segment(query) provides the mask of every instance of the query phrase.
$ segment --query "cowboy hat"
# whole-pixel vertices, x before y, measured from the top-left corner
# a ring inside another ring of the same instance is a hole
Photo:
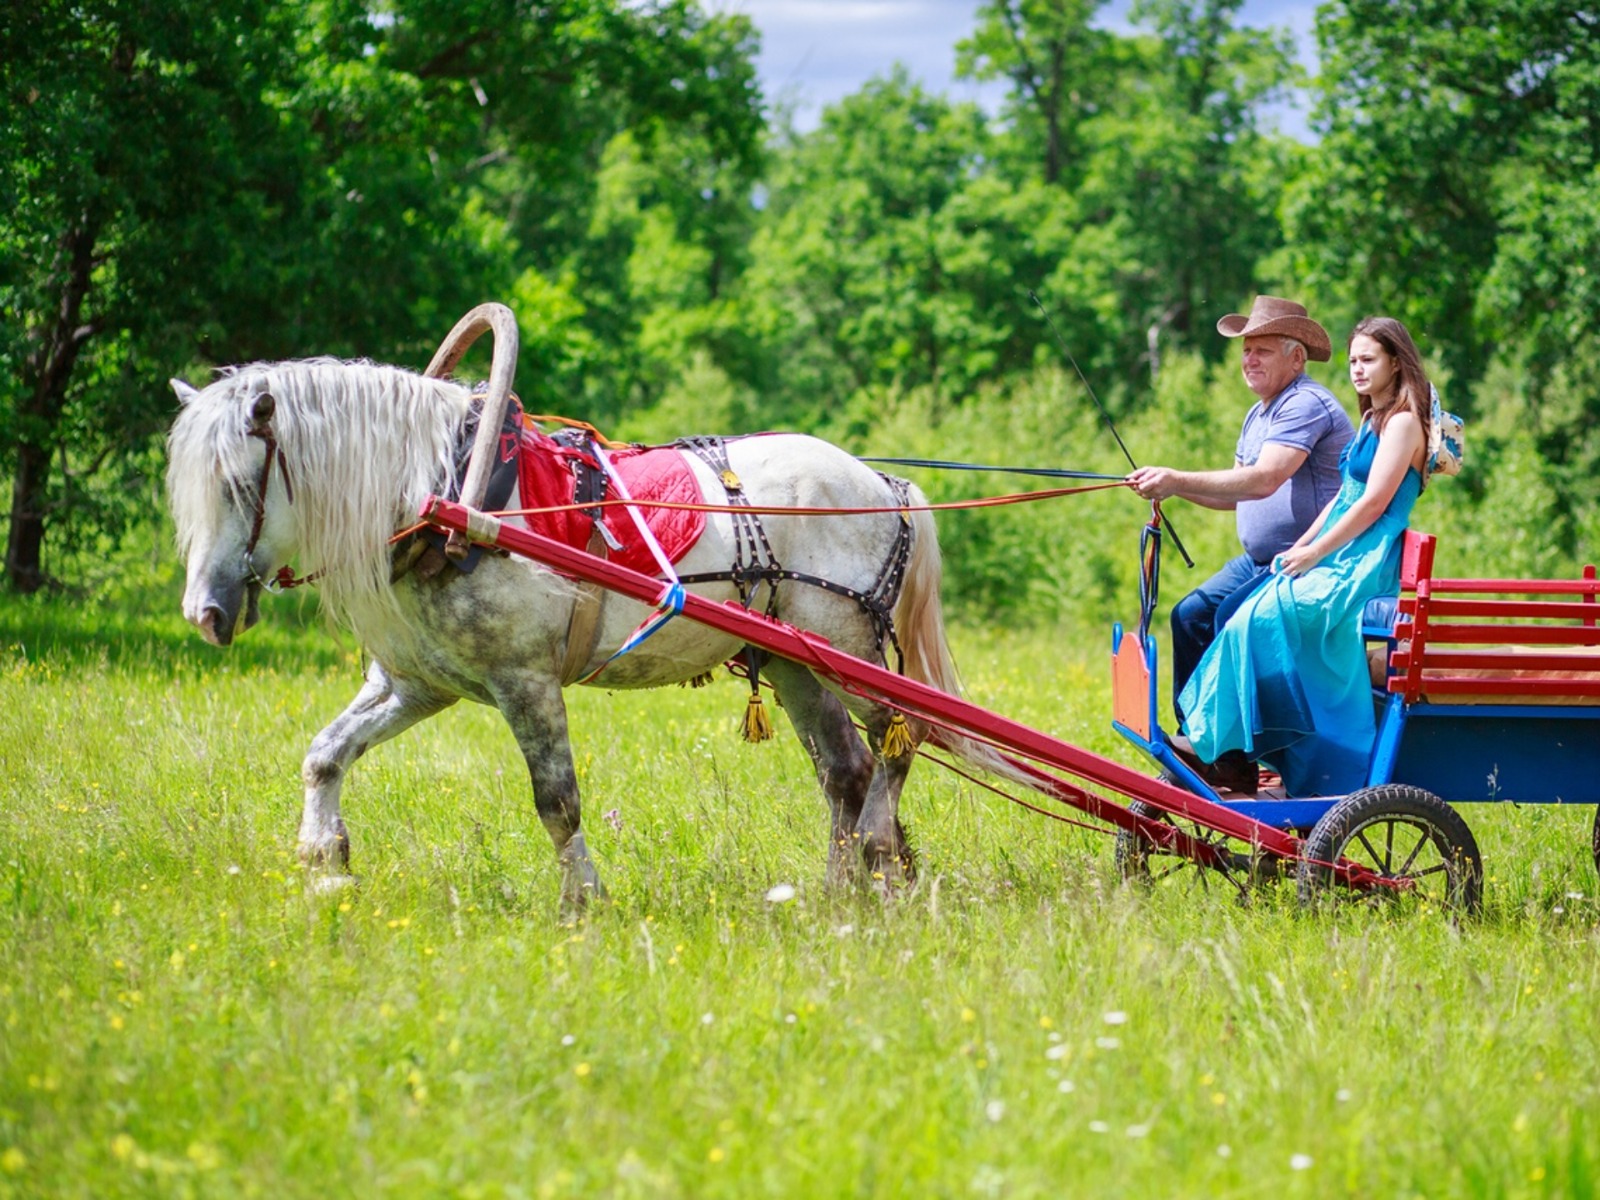
[[[1308,316],[1304,306],[1283,298],[1258,294],[1248,317],[1240,314],[1228,314],[1217,322],[1217,331],[1226,337],[1281,335],[1293,338],[1306,346],[1308,358],[1314,361],[1329,361],[1331,354],[1331,340],[1326,330]]]

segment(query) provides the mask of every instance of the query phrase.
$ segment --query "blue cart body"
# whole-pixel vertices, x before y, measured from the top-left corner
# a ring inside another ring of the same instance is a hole
[[[1492,802],[1600,804],[1600,705],[1438,704],[1379,693],[1374,701],[1383,705],[1377,737],[1368,765],[1365,787],[1397,783],[1416,786],[1452,804]],[[1120,716],[1112,722],[1117,732],[1146,753],[1172,778],[1198,795],[1274,827],[1303,832],[1313,827],[1342,797],[1291,798],[1272,789],[1250,798],[1216,791],[1178,756],[1159,725],[1154,686],[1144,694],[1145,718],[1133,725]],[[1156,645],[1128,635],[1129,645],[1141,649],[1149,679],[1156,680]],[[1121,624],[1114,627],[1113,654],[1127,653]]]
[[[1369,610],[1362,634],[1385,647],[1386,674],[1374,690],[1379,730],[1366,768],[1365,787],[1408,784],[1451,804],[1490,802],[1600,804],[1600,589],[1592,566],[1576,581],[1504,580],[1433,580],[1431,573],[1435,541],[1431,535],[1410,533],[1407,538],[1402,598]],[[1178,756],[1161,727],[1156,706],[1157,653],[1153,638],[1126,634],[1119,623],[1112,635],[1116,694],[1113,727],[1185,788],[1271,826],[1302,832],[1309,830],[1344,797],[1291,797],[1272,787],[1252,797],[1218,792]],[[1564,599],[1514,600],[1505,598],[1526,592]],[[1512,652],[1529,643],[1532,656],[1522,660]],[[1534,663],[1538,670],[1516,671],[1522,662]]]

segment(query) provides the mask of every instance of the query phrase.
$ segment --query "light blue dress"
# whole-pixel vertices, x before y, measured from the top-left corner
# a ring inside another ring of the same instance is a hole
[[[1397,594],[1403,535],[1423,484],[1421,474],[1409,468],[1385,512],[1367,529],[1298,578],[1274,573],[1234,612],[1200,662],[1179,698],[1187,733],[1197,753],[1208,762],[1230,749],[1240,749],[1279,772],[1290,796],[1340,795],[1362,787],[1376,731],[1374,704],[1359,621],[1367,600]],[[1342,484],[1326,522],[1330,528],[1364,492],[1380,438],[1365,420],[1341,460]]]

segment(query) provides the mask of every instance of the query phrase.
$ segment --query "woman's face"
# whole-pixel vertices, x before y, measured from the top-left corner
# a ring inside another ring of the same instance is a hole
[[[1395,359],[1373,338],[1364,334],[1355,336],[1350,345],[1349,352],[1350,378],[1357,392],[1380,401],[1386,399],[1394,387],[1396,371]]]

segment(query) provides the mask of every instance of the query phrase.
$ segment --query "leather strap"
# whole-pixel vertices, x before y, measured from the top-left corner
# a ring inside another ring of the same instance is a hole
[[[593,582],[580,582],[576,584],[578,590],[569,623],[561,672],[562,687],[569,686],[587,674],[586,667],[594,653],[599,633],[599,619],[605,588]],[[586,548],[589,553],[601,558],[607,558],[607,546],[596,523]]]

